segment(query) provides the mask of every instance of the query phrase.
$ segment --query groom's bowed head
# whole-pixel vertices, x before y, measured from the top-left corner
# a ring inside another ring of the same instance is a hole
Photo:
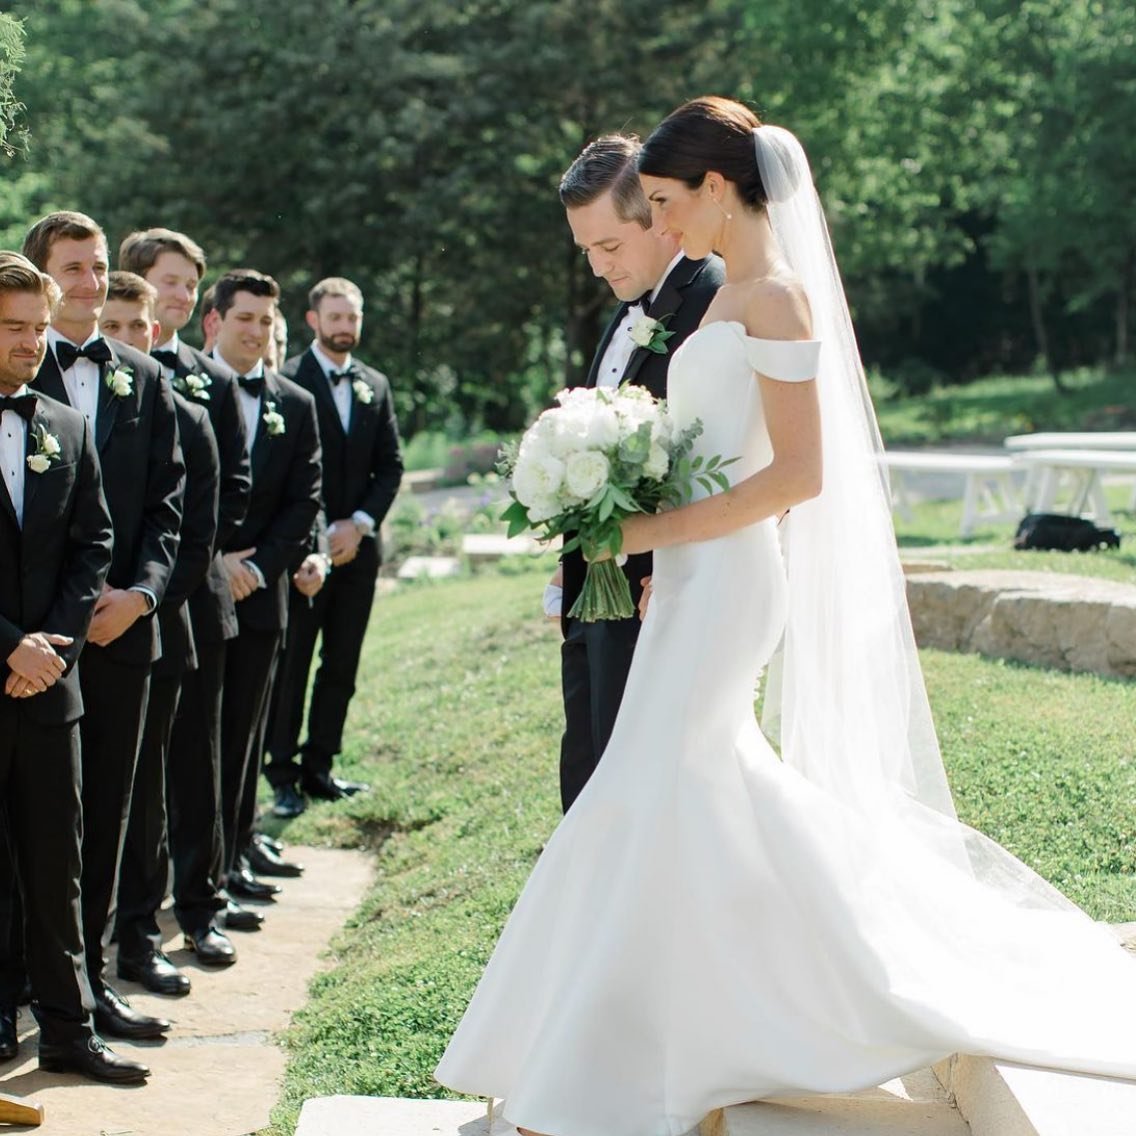
[[[677,239],[653,229],[651,209],[639,180],[637,164],[642,145],[634,135],[609,134],[592,141],[565,172],[558,190],[576,244],[587,257],[594,275],[604,278],[618,299],[632,303],[655,288],[679,250]]]

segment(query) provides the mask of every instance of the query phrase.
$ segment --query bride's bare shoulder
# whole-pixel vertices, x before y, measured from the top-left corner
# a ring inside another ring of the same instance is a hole
[[[743,297],[744,322],[748,334],[754,337],[777,340],[799,340],[812,338],[812,322],[808,300],[800,280],[786,272],[745,283]]]

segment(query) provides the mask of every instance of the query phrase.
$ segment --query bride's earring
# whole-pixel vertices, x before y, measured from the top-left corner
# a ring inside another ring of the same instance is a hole
[[[728,222],[733,219],[733,214],[725,209],[721,203],[716,199],[712,199]]]

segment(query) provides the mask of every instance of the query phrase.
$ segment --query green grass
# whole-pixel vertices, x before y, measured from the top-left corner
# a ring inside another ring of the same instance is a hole
[[[983,379],[964,385],[937,388],[922,396],[904,397],[893,394],[887,383],[874,378],[871,384],[882,435],[888,447],[967,440],[999,443],[1008,435],[1047,430],[1123,430],[1136,428],[1136,373],[1130,371],[1115,373],[1085,368],[1062,376],[1069,392],[1060,394],[1048,376],[1012,376]]]
[[[558,630],[537,615],[546,566],[411,587],[379,599],[366,645],[342,771],[373,783],[372,794],[312,809],[293,823],[275,826],[289,840],[373,848],[380,872],[355,917],[333,943],[333,967],[313,982],[311,997],[286,1037],[291,1057],[272,1132],[291,1133],[304,1098],[337,1093],[412,1096],[443,1095],[430,1077],[523,882],[558,818],[557,757],[560,726]],[[1136,765],[1131,724],[1136,718],[1136,687],[1128,683],[1053,673],[971,657],[925,652],[924,666],[962,818],[1006,844],[1095,915],[1117,921],[1136,917]]]

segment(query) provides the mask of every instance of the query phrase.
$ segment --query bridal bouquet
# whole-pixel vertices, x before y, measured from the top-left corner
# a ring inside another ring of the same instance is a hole
[[[693,442],[701,432],[701,422],[679,431],[664,406],[643,388],[629,386],[618,390],[577,388],[562,391],[555,397],[558,405],[542,413],[517,444],[504,450],[498,469],[511,479],[511,503],[504,513],[510,537],[532,530],[544,541],[567,533],[564,551],[580,548],[589,563],[583,589],[568,615],[586,621],[627,618],[635,613],[627,580],[617,562],[622,543],[621,522],[634,512],[651,513],[689,501],[695,481],[708,490],[729,488],[723,469],[735,459],[691,457]]]

